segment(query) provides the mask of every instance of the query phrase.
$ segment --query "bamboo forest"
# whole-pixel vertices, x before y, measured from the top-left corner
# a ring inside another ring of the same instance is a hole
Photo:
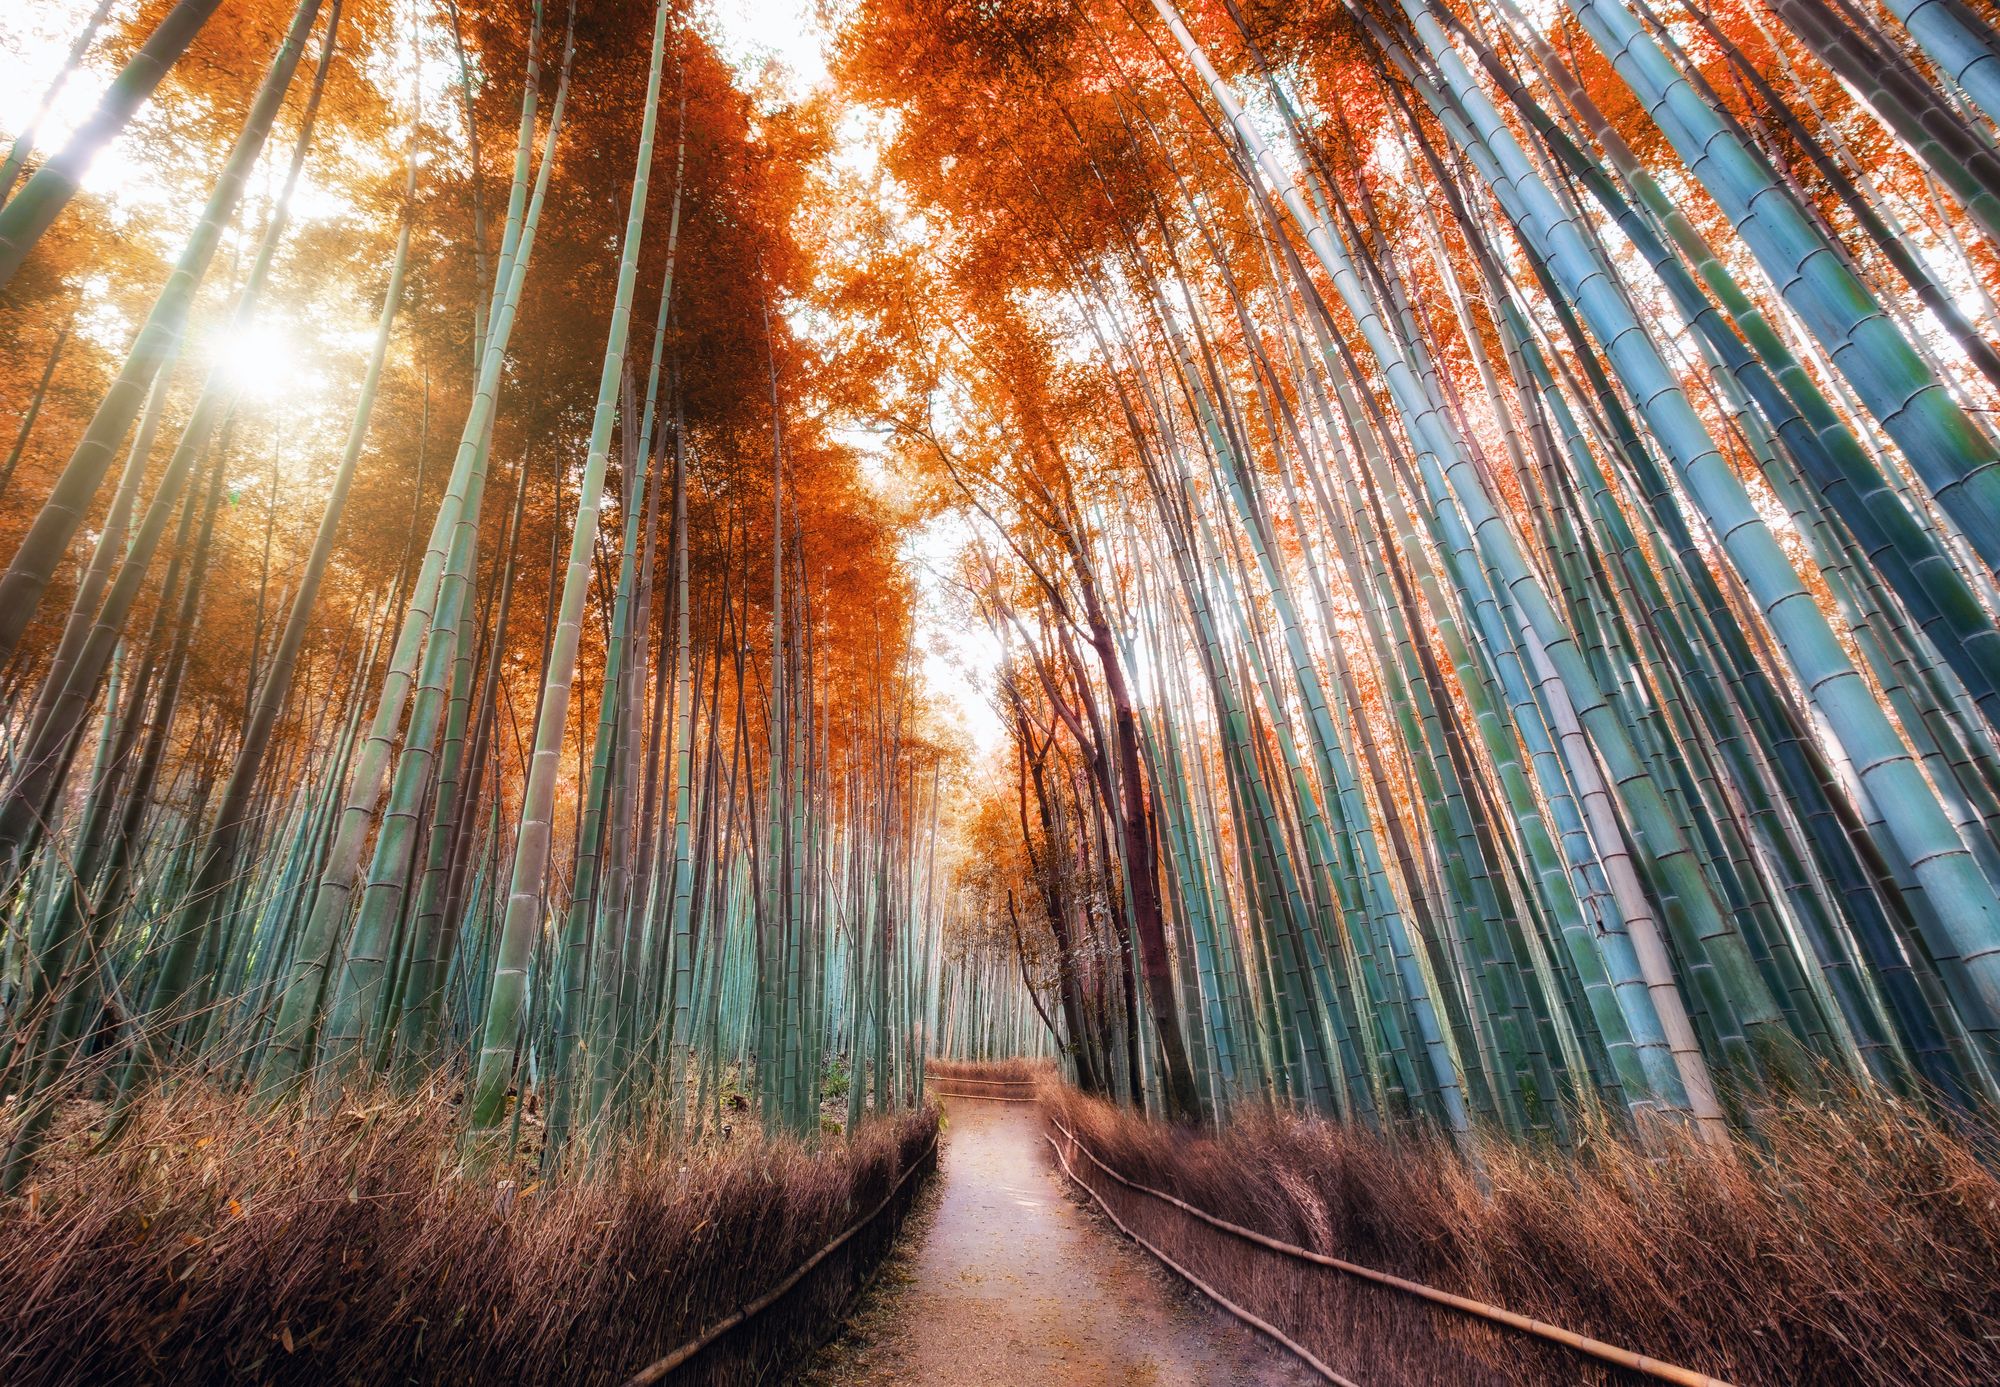
[[[2000,5],[1968,0],[18,0],[0,9],[0,1371],[7,1383],[1606,1384],[1984,1384],[2000,1379]]]

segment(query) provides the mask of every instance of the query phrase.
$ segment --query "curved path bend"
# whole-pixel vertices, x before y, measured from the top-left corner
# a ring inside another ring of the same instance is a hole
[[[940,1175],[906,1227],[899,1246],[841,1338],[822,1350],[802,1376],[806,1387],[1171,1387],[1217,1384],[1248,1387],[1291,1387],[1320,1381],[1309,1370],[1191,1290],[1097,1215],[1075,1202],[1043,1139],[1037,1106],[949,1097]]]

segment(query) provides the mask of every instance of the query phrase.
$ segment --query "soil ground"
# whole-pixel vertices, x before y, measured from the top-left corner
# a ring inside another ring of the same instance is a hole
[[[1041,1134],[1039,1110],[1028,1104],[947,1098],[947,1134],[937,1178],[907,1224],[901,1242],[843,1333],[810,1363],[800,1379],[804,1387],[1127,1387],[1174,1387],[1213,1384],[1284,1387],[1319,1381],[1309,1370],[1191,1290],[1113,1228],[1061,1175]]]

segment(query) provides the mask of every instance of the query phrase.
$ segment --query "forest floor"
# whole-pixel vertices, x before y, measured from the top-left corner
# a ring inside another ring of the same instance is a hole
[[[885,1387],[1004,1384],[1037,1387],[1191,1387],[1199,1384],[1290,1387],[1319,1380],[1251,1330],[1201,1299],[1071,1193],[1042,1137],[1039,1108],[1024,1104],[949,1098],[940,1176],[922,1197],[891,1257],[842,1334],[811,1360],[800,1381],[808,1387]]]

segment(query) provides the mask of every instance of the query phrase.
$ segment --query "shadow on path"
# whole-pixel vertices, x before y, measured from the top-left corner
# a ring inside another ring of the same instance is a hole
[[[918,1384],[958,1387],[1123,1387],[1127,1384],[1243,1384],[1247,1387],[1282,1387],[1319,1382],[1309,1370],[1194,1293],[1095,1214],[1074,1203],[1042,1137],[1039,1110],[1031,1105],[948,1098],[946,1138],[939,1177],[905,1228],[902,1242],[843,1334],[816,1357],[800,1378],[805,1387],[885,1387]]]

